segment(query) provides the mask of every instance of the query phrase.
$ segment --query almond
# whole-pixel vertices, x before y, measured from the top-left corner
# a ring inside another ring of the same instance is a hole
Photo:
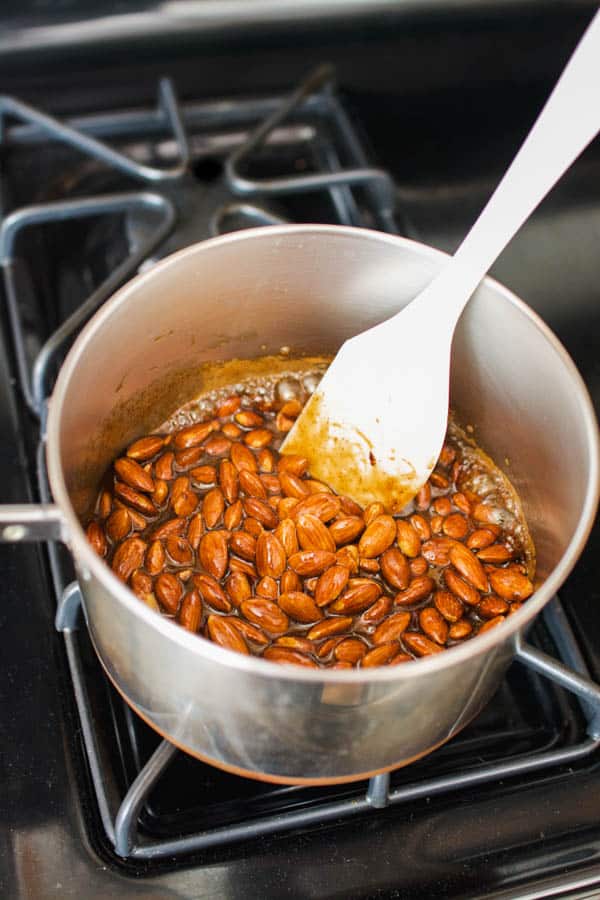
[[[173,446],[178,450],[199,446],[208,436],[212,430],[212,425],[209,421],[203,423],[197,423],[182,429],[176,433],[173,442]]]
[[[214,434],[206,440],[203,445],[203,448],[206,454],[213,457],[223,456],[228,455],[232,446],[232,441],[223,434]]]
[[[513,554],[511,550],[504,544],[497,543],[482,549],[477,553],[477,557],[481,562],[499,564],[507,562],[512,558]]]
[[[309,654],[314,653],[315,648],[313,643],[309,640],[295,635],[286,635],[276,639],[274,643],[276,647],[284,647],[292,650],[296,650],[302,653]]]
[[[248,496],[257,498],[263,500],[267,500],[267,492],[265,487],[258,474],[247,470],[241,470],[239,474],[239,482],[241,490]]]
[[[282,492],[287,497],[291,497],[297,499],[302,499],[310,495],[310,491],[303,480],[299,477],[291,472],[283,470],[279,474],[279,478]]]
[[[157,479],[169,481],[173,478],[174,453],[171,451],[167,451],[158,458],[154,464],[154,473]]]
[[[310,640],[316,641],[346,632],[352,625],[353,619],[349,616],[340,616],[338,617],[329,617],[319,622],[310,629],[307,636]]]
[[[431,537],[431,529],[426,519],[421,514],[414,514],[410,516],[410,523],[417,533],[422,542],[428,541]]]
[[[277,513],[265,502],[256,498],[248,497],[243,500],[243,507],[247,515],[255,518],[266,528],[272,529],[276,527],[279,521]]]
[[[98,522],[92,521],[88,526],[86,530],[86,535],[89,542],[95,551],[102,557],[106,556],[107,548],[107,543],[105,534]],[[130,531],[128,526],[126,534]],[[126,511],[124,509],[123,512],[127,515]]]
[[[238,472],[245,470],[253,472],[257,472],[257,463],[254,455],[243,443],[233,443],[230,456],[231,460]]]
[[[249,561],[235,557],[232,557],[229,562],[231,572],[240,572],[255,580],[258,576],[255,566]]]
[[[154,540],[149,546],[145,555],[145,566],[150,575],[157,575],[161,573],[165,567],[166,559],[165,550],[163,545],[160,540]]]
[[[336,516],[340,509],[340,502],[337,496],[330,494],[320,492],[311,495],[299,501],[293,510],[292,516],[296,521],[299,516],[307,514],[312,515],[324,522],[328,522]]]
[[[296,524],[297,535],[300,546],[303,550],[327,550],[334,553],[336,549],[336,545],[334,540],[325,524],[315,516],[308,514],[303,514],[297,517]]]
[[[138,537],[132,537],[125,540],[117,549],[113,557],[111,566],[116,575],[123,581],[127,582],[134,570],[141,567],[147,547],[146,543]]]
[[[179,534],[184,531],[186,524],[185,518],[180,517],[176,517],[171,519],[166,520],[152,530],[149,536],[151,540],[158,539],[163,539],[170,534]]]
[[[237,470],[230,460],[224,459],[219,463],[219,484],[224,497],[228,504],[232,504],[237,500],[239,489],[239,480]]]
[[[214,615],[210,615],[207,620],[207,629],[210,639],[215,643],[227,649],[248,655],[249,651],[241,632],[228,619],[222,616]]]
[[[106,523],[106,532],[108,536],[113,543],[118,543],[128,536],[131,531],[132,523],[129,511],[125,508],[116,508],[110,515]]]
[[[194,574],[192,578],[194,585],[199,592],[204,601],[214,608],[222,612],[230,612],[232,607],[230,602],[223,589],[216,579],[210,575],[202,574]]]
[[[250,641],[260,646],[265,646],[269,643],[269,639],[260,628],[247,622],[240,618],[231,616],[226,618],[241,634],[246,641]]]
[[[218,579],[222,578],[227,569],[228,559],[228,553],[227,540],[223,531],[213,531],[207,533],[202,536],[199,547],[199,556],[201,564],[209,574]]]
[[[174,481],[171,493],[170,502],[174,511],[177,516],[186,517],[192,514],[195,510],[198,504],[198,499],[191,487],[190,479],[186,476],[180,476]]]
[[[252,535],[245,531],[235,531],[231,536],[229,546],[232,552],[246,560],[253,561],[256,556],[256,538]]]
[[[438,644],[444,645],[448,637],[448,625],[437,609],[431,607],[427,607],[419,612],[419,625],[426,636]]]
[[[279,598],[279,606],[294,620],[304,623],[311,623],[320,620],[323,616],[321,611],[310,596],[299,591],[282,594]]]
[[[489,630],[490,630],[505,621],[505,616],[499,615],[485,622],[479,629],[478,634],[482,634]]]
[[[423,556],[418,556],[410,561],[409,566],[412,577],[423,575],[427,573],[429,567],[427,562]]]
[[[341,511],[347,516],[359,517],[363,518],[363,511],[360,505],[350,498],[346,496],[340,496]]]
[[[175,455],[175,464],[178,469],[187,469],[192,466],[196,466],[205,454],[204,448],[200,446],[178,451]]]
[[[381,555],[381,571],[384,578],[389,585],[399,591],[407,588],[411,579],[411,574],[409,565],[407,560],[400,550],[394,547],[390,547]]]
[[[336,554],[336,563],[347,568],[350,573],[354,574],[358,573],[359,563],[358,547],[353,544],[342,547]]]
[[[191,519],[188,528],[187,537],[191,547],[195,550],[197,550],[200,542],[201,537],[204,531],[204,523],[201,513],[196,513]]]
[[[349,571],[346,567],[338,565],[333,565],[324,572],[318,579],[315,591],[315,601],[318,607],[322,607],[337,599],[348,583],[349,577]]]
[[[358,544],[359,556],[367,558],[373,558],[378,556],[384,552],[396,540],[396,522],[390,515],[379,515],[371,521],[362,535]]]
[[[289,472],[299,477],[303,475],[308,469],[309,462],[307,458],[293,454],[283,454],[278,461],[278,470],[280,474],[283,472]]]
[[[434,596],[434,602],[435,606],[441,615],[449,622],[453,623],[458,621],[462,616],[463,612],[463,608],[462,604],[453,594],[448,591],[438,590]]]
[[[336,545],[341,545],[353,542],[365,529],[365,522],[361,517],[353,515],[347,515],[339,518],[332,522],[329,527],[329,531]]]
[[[279,592],[277,581],[273,577],[266,575],[260,579],[255,588],[256,595],[271,600],[278,600]]]
[[[264,421],[263,417],[257,413],[251,410],[243,409],[234,416],[236,422],[244,428],[254,428],[263,425]]]
[[[459,540],[463,539],[467,534],[469,529],[466,518],[460,513],[454,513],[447,516],[444,520],[443,527],[443,531],[445,535],[451,538]]]
[[[261,449],[269,445],[273,438],[273,433],[265,428],[257,428],[247,433],[243,439],[245,444],[253,449]]]
[[[164,437],[159,435],[150,435],[136,441],[129,446],[125,454],[132,459],[139,461],[144,461],[153,457],[161,450],[164,445]]]
[[[118,497],[127,505],[147,516],[155,516],[158,512],[153,502],[145,495],[139,492],[122,482],[115,481],[114,486],[114,494]]]
[[[361,668],[367,668],[385,665],[393,661],[397,655],[399,649],[397,643],[387,643],[376,647],[369,651],[361,660]]]
[[[370,525],[373,520],[381,515],[385,514],[385,509],[382,503],[378,502],[374,502],[367,506],[364,512],[363,516],[366,526]]]
[[[491,595],[482,599],[477,609],[478,615],[486,619],[493,618],[499,615],[506,615],[509,610],[509,605],[507,601],[495,596]]]
[[[415,498],[415,505],[418,510],[426,510],[429,506],[431,502],[431,487],[429,483],[427,483],[421,487]]]
[[[388,643],[398,639],[404,632],[410,623],[411,615],[409,611],[400,611],[390,616],[377,627],[373,633],[372,640],[375,645]]]
[[[289,559],[289,565],[298,575],[305,576],[319,575],[331,566],[335,564],[336,560],[335,554],[329,551],[321,550],[304,550],[291,555]]]
[[[286,564],[286,554],[283,545],[274,533],[264,532],[257,538],[256,545],[256,565],[259,575],[264,576],[269,576],[275,579],[279,578],[285,570]]]
[[[291,569],[287,568],[281,577],[280,583],[281,589],[281,593],[284,593],[301,590],[302,584],[300,577]]]
[[[362,612],[370,606],[381,595],[381,586],[376,582],[366,579],[353,579],[354,584],[350,583],[342,595],[329,607],[329,611],[338,614],[353,614]]]
[[[180,624],[189,631],[193,633],[197,633],[199,628],[202,615],[202,603],[198,592],[194,590],[186,595],[182,603],[179,618]]]
[[[218,407],[217,406],[216,415],[220,418],[227,418],[238,410],[241,405],[241,399],[238,394],[234,394],[222,401]]]
[[[467,516],[470,516],[471,510],[471,505],[468,499],[463,492],[457,492],[452,495],[452,503],[463,513]]]
[[[297,552],[299,548],[295,522],[290,518],[284,518],[279,523],[274,533],[281,543],[288,557]]]
[[[334,650],[334,656],[339,661],[349,662],[354,665],[366,655],[368,648],[364,642],[358,638],[349,637],[337,644]]]
[[[417,557],[421,551],[421,540],[417,532],[410,522],[405,519],[399,519],[396,524],[397,534],[397,543],[402,553],[409,558]]]
[[[250,598],[252,593],[249,580],[246,574],[233,571],[226,582],[225,587],[228,596],[232,603],[237,607],[244,601]]]
[[[109,491],[102,491],[99,498],[98,505],[98,514],[100,518],[104,520],[109,516],[112,509],[112,497]]]
[[[222,490],[217,486],[207,492],[202,503],[202,514],[207,528],[213,528],[221,521],[225,507],[225,501]]]
[[[256,456],[259,471],[265,473],[273,473],[276,467],[275,458],[271,450],[267,448],[263,448],[257,452],[257,458]]]
[[[394,600],[396,605],[408,605],[419,602],[427,598],[435,588],[435,583],[431,577],[426,575],[413,578],[407,589],[397,594]]]
[[[155,487],[151,497],[155,505],[159,507],[163,505],[168,496],[169,490],[167,482],[163,480],[157,479],[155,482]]]
[[[184,538],[178,535],[169,535],[166,539],[165,545],[168,554],[176,565],[185,566],[189,566],[193,564],[194,554],[189,542]]]
[[[183,592],[183,586],[180,580],[174,575],[170,573],[162,573],[157,578],[155,584],[155,594],[162,605],[171,615],[175,615],[178,611],[180,599]]]
[[[489,578],[492,588],[497,595],[505,600],[514,601],[522,601],[530,597],[533,592],[533,585],[529,578],[515,570],[511,569],[498,569],[489,573]]]
[[[479,529],[473,532],[468,538],[466,542],[467,547],[472,550],[478,550],[486,548],[493,544],[495,540],[495,535],[489,529],[483,528],[485,529]]]
[[[191,469],[189,474],[191,479],[196,483],[202,485],[214,485],[217,480],[217,471],[214,466],[205,464],[192,469]],[[237,470],[235,470],[236,474],[237,476]]]
[[[422,634],[413,632],[406,632],[402,637],[403,642],[408,649],[420,657],[432,655],[443,651],[442,647]]]
[[[294,650],[285,647],[271,646],[264,651],[263,658],[276,663],[298,665],[313,668],[318,668],[317,663],[312,660],[309,656]]]
[[[421,550],[423,556],[430,565],[438,567],[444,567],[450,564],[449,553],[450,549],[458,542],[446,537],[435,537],[423,544]]]
[[[383,595],[374,603],[362,613],[360,620],[361,624],[369,626],[375,624],[379,624],[389,613],[392,607],[392,601],[389,596]]]
[[[130,585],[133,592],[139,597],[143,599],[145,595],[149,594],[153,592],[153,581],[152,577],[140,569],[136,569],[132,574],[130,580]]]
[[[233,503],[225,511],[223,521],[226,529],[232,531],[237,528],[241,524],[243,517],[243,506],[241,500],[237,500]]]
[[[469,636],[472,632],[472,625],[467,619],[461,619],[450,626],[449,633],[449,638],[452,640],[461,640]]]
[[[134,460],[125,457],[115,460],[114,468],[120,480],[128,485],[135,490],[147,493],[152,493],[155,487],[153,478]]]
[[[481,564],[473,552],[464,545],[458,543],[449,550],[449,560],[467,582],[480,591],[487,592],[489,589],[488,579]]]
[[[271,634],[282,634],[288,630],[289,625],[289,621],[288,617],[278,605],[272,601],[261,598],[253,597],[241,603],[241,611],[245,618],[254,624],[262,628],[267,632]]]
[[[268,495],[272,496],[281,495],[281,487],[278,475],[266,474],[262,474],[259,476],[261,482],[264,486]]]
[[[464,580],[452,569],[448,568],[444,573],[444,579],[448,588],[452,593],[469,606],[477,606],[481,598],[479,592],[470,584]]]

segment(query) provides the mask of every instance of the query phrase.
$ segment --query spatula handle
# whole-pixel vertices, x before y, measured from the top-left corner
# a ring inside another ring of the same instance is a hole
[[[529,134],[485,207],[449,263],[414,302],[419,305],[429,303],[436,306],[436,316],[447,314],[449,323],[455,323],[472,293],[510,240],[554,185],[600,130],[600,11],[590,23]]]

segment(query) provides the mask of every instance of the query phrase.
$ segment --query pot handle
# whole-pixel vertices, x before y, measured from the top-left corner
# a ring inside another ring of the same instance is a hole
[[[61,509],[56,504],[6,504],[0,506],[0,542],[45,541],[59,541],[66,542],[68,533],[67,525]]]

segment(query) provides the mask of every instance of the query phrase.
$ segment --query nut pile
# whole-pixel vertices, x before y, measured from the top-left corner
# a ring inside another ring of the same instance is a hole
[[[436,653],[498,625],[534,592],[522,555],[498,523],[502,513],[471,491],[460,488],[462,459],[460,447],[446,442],[432,476],[403,517],[391,517],[379,503],[363,509],[350,499],[333,494],[325,485],[310,478],[305,459],[276,452],[302,407],[297,399],[281,402],[232,394],[220,403],[210,417],[168,434],[153,434],[137,440],[114,462],[110,488],[101,491],[94,516],[87,528],[88,541],[141,600],[185,628],[231,650],[259,655],[273,662],[341,669],[397,664]]]

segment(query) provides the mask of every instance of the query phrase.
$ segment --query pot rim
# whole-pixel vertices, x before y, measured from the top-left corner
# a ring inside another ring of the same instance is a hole
[[[69,498],[60,462],[59,443],[61,413],[65,395],[72,378],[76,377],[77,365],[98,329],[114,310],[127,303],[131,294],[143,290],[147,281],[177,265],[182,258],[208,252],[224,244],[292,234],[302,235],[317,234],[349,237],[400,246],[419,257],[440,262],[449,259],[449,254],[410,239],[366,229],[346,226],[301,224],[266,226],[227,234],[190,245],[164,258],[148,271],[133,278],[112,296],[96,313],[80,333],[64,361],[49,403],[46,450],[49,479],[52,493],[66,521],[69,546],[84,582],[94,577],[137,617],[162,634],[165,640],[174,641],[187,651],[214,660],[215,663],[265,678],[276,676],[285,680],[326,684],[341,683],[371,684],[426,677],[491,651],[493,647],[517,636],[559,589],[570,572],[584,547],[592,527],[599,498],[600,443],[595,413],[586,385],[568,352],[540,316],[511,291],[489,276],[484,279],[485,284],[527,316],[543,335],[571,377],[575,389],[574,396],[584,423],[590,455],[590,468],[585,497],[577,527],[560,561],[545,581],[516,613],[495,628],[462,644],[406,665],[352,670],[311,669],[275,663],[255,656],[236,653],[190,633],[179,625],[158,614],[143,603],[122,583],[90,545]]]

